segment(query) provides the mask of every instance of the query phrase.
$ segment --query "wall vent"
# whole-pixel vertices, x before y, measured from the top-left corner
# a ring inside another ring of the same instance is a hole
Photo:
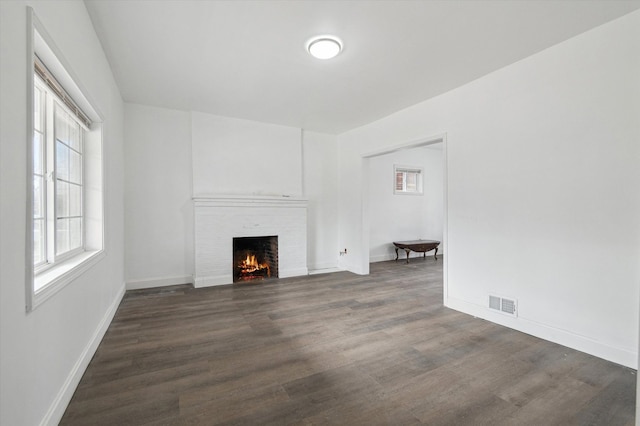
[[[489,295],[489,308],[498,312],[512,316],[517,316],[517,300],[505,298],[498,296],[493,295]]]
[[[492,309],[496,310],[500,310],[501,304],[501,298],[496,296],[490,295],[489,298],[489,307]]]

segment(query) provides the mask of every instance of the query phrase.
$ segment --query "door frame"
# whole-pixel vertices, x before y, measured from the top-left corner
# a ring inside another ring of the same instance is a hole
[[[448,146],[446,133],[422,138],[394,145],[366,153],[361,155],[362,191],[361,195],[362,199],[361,218],[362,229],[361,244],[361,262],[360,269],[365,274],[369,274],[369,265],[370,257],[369,253],[370,235],[370,208],[369,197],[370,187],[369,183],[370,163],[370,159],[376,157],[404,150],[419,148],[439,143],[443,144],[443,217],[443,241],[444,249],[442,253],[443,257],[443,304],[446,306],[448,298],[448,254],[449,250],[448,237],[448,171],[447,166]]]

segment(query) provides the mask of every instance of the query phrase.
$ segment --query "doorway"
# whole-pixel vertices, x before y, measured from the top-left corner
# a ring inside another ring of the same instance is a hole
[[[447,269],[448,264],[447,235],[447,152],[446,135],[439,135],[377,151],[362,156],[362,235],[363,271],[369,273],[369,263],[393,259],[395,254],[390,242],[400,240],[432,239],[440,241],[439,254],[443,254],[443,304],[447,299]],[[399,195],[394,187],[394,167],[399,165],[422,171],[423,175],[423,190],[421,194],[413,194]],[[438,192],[434,185],[439,185],[441,197],[437,212],[427,198],[437,196]],[[423,220],[419,216],[425,212],[430,217]],[[433,160],[439,158],[440,164],[434,167]],[[433,170],[441,176],[433,176]]]

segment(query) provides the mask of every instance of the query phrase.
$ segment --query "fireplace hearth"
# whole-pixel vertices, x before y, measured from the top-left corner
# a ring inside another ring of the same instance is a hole
[[[233,283],[254,282],[278,277],[278,236],[265,236],[263,237],[249,237],[233,238]]]

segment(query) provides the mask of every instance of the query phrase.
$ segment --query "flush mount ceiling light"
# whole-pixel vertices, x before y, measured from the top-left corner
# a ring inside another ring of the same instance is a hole
[[[329,59],[334,57],[340,53],[342,49],[342,43],[337,37],[326,35],[315,37],[307,43],[307,49],[312,56],[319,59]]]

